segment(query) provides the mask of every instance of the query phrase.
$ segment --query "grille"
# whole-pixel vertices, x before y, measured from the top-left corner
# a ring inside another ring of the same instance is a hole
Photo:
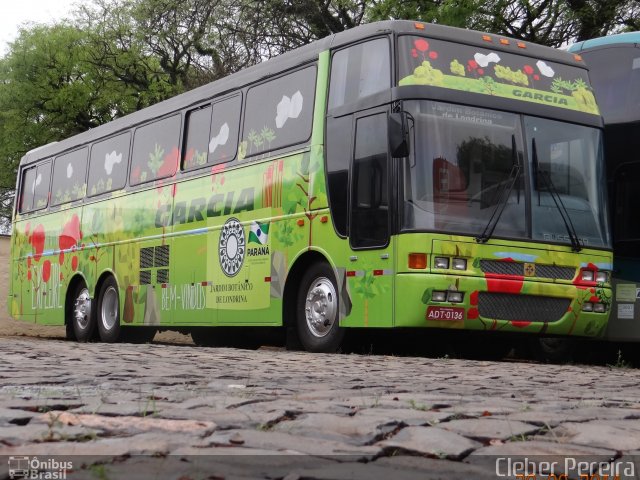
[[[163,246],[159,246],[155,248],[155,255],[154,266],[157,267],[169,266],[169,248],[168,244]]]
[[[158,284],[169,283],[169,270],[167,269],[158,269],[157,272],[157,282]]]
[[[553,278],[567,280],[572,280],[576,273],[574,268],[568,267],[564,267],[549,265],[536,265],[536,276],[544,278]]]
[[[485,273],[497,274],[502,275],[515,275],[524,276],[524,265],[521,263],[506,261],[482,260],[481,259],[480,264],[481,270]]]
[[[480,269],[485,273],[504,275],[511,275],[524,276],[524,263],[516,262],[488,260],[480,260]],[[535,277],[540,278],[571,280],[575,277],[575,269],[571,267],[565,267],[550,265],[540,265],[536,264],[536,272]]]
[[[154,247],[149,247],[140,249],[140,268],[149,268],[153,267],[153,255]]]
[[[147,270],[145,271],[140,271],[140,284],[143,285],[147,285],[151,284],[151,271]]]
[[[521,295],[499,293],[481,292],[478,299],[478,309],[480,316],[491,319],[524,321],[539,322],[553,322],[557,321],[566,313],[571,301],[570,299],[562,298]]]

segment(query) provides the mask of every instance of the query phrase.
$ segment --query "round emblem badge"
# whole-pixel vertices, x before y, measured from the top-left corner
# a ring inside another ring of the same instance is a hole
[[[218,250],[219,250],[219,259],[222,270],[228,277],[232,277],[236,275],[242,267],[245,255],[245,236],[243,228],[240,222],[235,218],[230,218],[225,222],[220,235]]]

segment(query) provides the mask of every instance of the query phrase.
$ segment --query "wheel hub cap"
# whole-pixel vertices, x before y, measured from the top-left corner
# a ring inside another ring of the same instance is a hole
[[[118,294],[114,287],[110,286],[104,293],[101,305],[101,319],[104,329],[108,331],[114,327],[118,321],[118,311],[119,307]]]
[[[317,337],[323,337],[327,335],[331,329],[336,318],[337,308],[337,296],[333,285],[331,281],[323,277],[314,282],[310,287],[306,297],[305,308],[306,321],[310,332]]]
[[[73,314],[75,321],[80,328],[84,330],[88,327],[90,319],[91,309],[91,299],[87,288],[83,288],[74,303],[74,309]]]

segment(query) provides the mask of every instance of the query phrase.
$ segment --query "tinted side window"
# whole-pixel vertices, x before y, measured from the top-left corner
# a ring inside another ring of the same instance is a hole
[[[350,227],[351,245],[355,247],[370,247],[383,246],[388,242],[389,232],[389,219],[387,151],[387,118],[385,113],[362,118],[357,121],[356,128],[355,147],[352,182],[353,187],[351,208],[352,214]]]
[[[183,169],[189,169],[207,164],[207,151],[208,147],[211,123],[211,113],[212,109],[210,105],[195,110],[189,111],[186,116],[185,139],[183,150]]]
[[[35,189],[35,182],[37,174],[37,166],[24,171],[22,177],[21,194],[19,210],[22,213],[32,210],[33,206],[33,201]]]
[[[51,163],[49,161],[29,169],[23,173],[21,191],[21,199],[19,211],[23,213],[42,209],[48,205],[49,193],[49,188],[51,172]]]
[[[131,134],[128,132],[97,143],[92,146],[91,151],[88,186],[89,191],[89,195],[97,195],[119,189],[123,188],[126,182],[126,176],[128,163],[130,142]]]
[[[51,172],[51,162],[47,162],[37,166],[37,173],[34,187],[33,210],[41,209],[47,206],[49,201],[49,191]]]
[[[590,69],[589,75],[592,82],[599,107],[606,123],[620,123],[637,121],[640,104],[640,45],[632,44],[628,45],[618,45],[581,53]]]
[[[352,155],[351,144],[353,115],[349,115],[338,118],[329,117],[327,121],[326,142],[326,156],[329,198],[334,226],[339,235],[347,236],[347,229],[349,180],[349,167]]]
[[[306,68],[251,88],[247,95],[243,136],[240,148],[239,158],[247,157],[303,142],[310,137],[312,124],[314,101],[316,70],[315,66]]]
[[[87,147],[82,149],[59,156],[55,159],[52,186],[52,204],[55,205],[83,198],[86,191],[86,168],[88,152]]]
[[[241,97],[239,95],[214,104],[211,125],[211,136],[208,147],[209,149],[209,162],[216,164],[227,162],[233,160],[236,154],[238,140],[241,105]]]
[[[348,103],[354,102],[361,98],[390,88],[391,82],[391,75],[389,43],[385,37],[355,45],[336,52],[332,59],[329,101],[328,109],[335,108]]]
[[[181,120],[180,115],[175,115],[135,129],[132,162],[130,178],[130,184],[137,184],[163,178],[169,177],[175,174],[178,165],[179,153],[178,145],[179,141]]]

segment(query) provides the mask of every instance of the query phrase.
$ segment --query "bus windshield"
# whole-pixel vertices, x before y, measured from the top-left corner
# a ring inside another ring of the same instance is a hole
[[[413,119],[415,148],[404,172],[404,204],[403,227],[408,230],[440,231],[480,236],[496,210],[504,206],[492,235],[504,238],[535,240],[552,243],[571,244],[571,236],[562,217],[565,210],[583,247],[610,247],[606,220],[601,141],[601,132],[597,129],[526,116],[503,112],[431,101],[405,102],[405,108]],[[536,163],[532,154],[532,143],[536,144]],[[550,182],[541,182],[542,175]],[[554,200],[554,196],[560,200],[561,206]]]
[[[590,67],[590,75],[599,106],[606,123],[622,123],[637,121],[640,107],[640,48],[636,45],[617,45],[611,47],[581,52]]]

